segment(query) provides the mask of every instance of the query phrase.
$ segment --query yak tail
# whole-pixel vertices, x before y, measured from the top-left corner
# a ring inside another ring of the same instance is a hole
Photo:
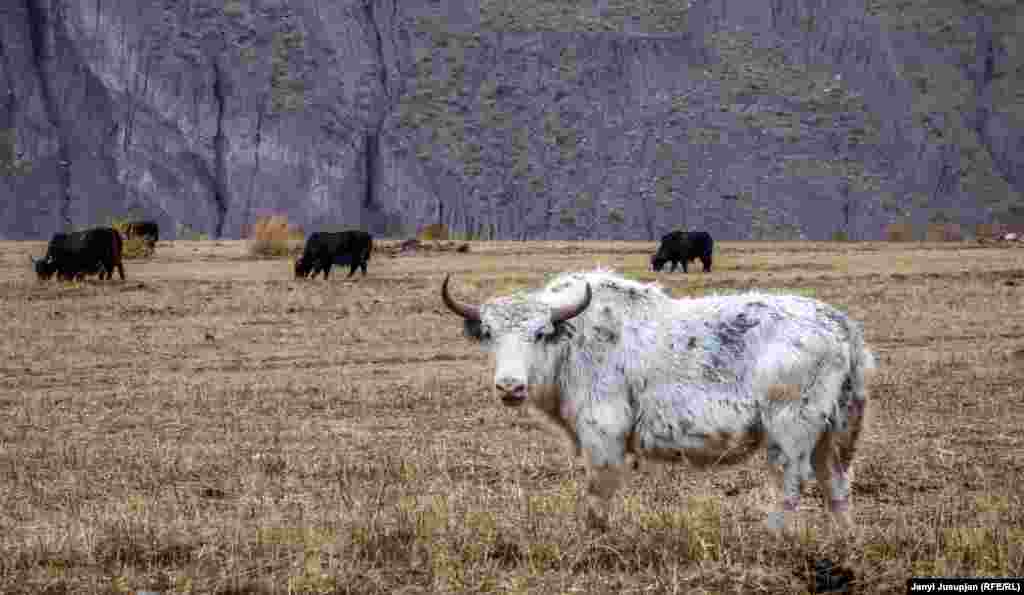
[[[875,367],[875,358],[865,344],[861,325],[851,321],[849,325],[849,333],[850,365],[847,377],[842,385],[838,401],[834,425],[830,432],[835,454],[839,463],[848,470],[854,457],[860,435],[866,424],[868,397],[868,376]]]

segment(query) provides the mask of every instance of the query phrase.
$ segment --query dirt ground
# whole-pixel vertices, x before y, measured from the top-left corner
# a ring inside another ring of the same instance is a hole
[[[365,278],[336,268],[331,280],[295,281],[289,260],[253,260],[244,241],[160,242],[152,260],[126,262],[127,281],[36,282],[25,255],[45,252],[45,242],[0,242],[0,474],[0,593],[417,593],[450,592],[541,593],[798,593],[812,590],[814,562],[827,558],[852,573],[856,593],[902,592],[909,575],[1024,576],[1024,249],[966,244],[721,242],[712,274],[650,273],[646,269],[654,244],[641,242],[473,242],[469,253],[421,252],[391,258],[378,249]],[[743,465],[702,471],[680,466],[646,465],[617,497],[609,532],[589,532],[576,515],[584,471],[555,436],[491,395],[491,365],[438,298],[442,278],[453,273],[453,293],[467,302],[541,284],[549,273],[601,266],[664,283],[678,297],[755,288],[812,296],[840,307],[862,322],[879,364],[872,385],[869,426],[855,463],[853,512],[860,529],[851,536],[828,532],[813,482],[806,487],[800,532],[779,536],[762,527],[768,493],[762,455]]]

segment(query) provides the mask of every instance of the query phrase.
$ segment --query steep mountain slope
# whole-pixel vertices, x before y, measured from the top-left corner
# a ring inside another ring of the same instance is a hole
[[[463,2],[275,0],[96,0],[15,0],[0,23],[0,237],[38,239],[66,226],[94,224],[130,212],[154,218],[169,232],[186,227],[215,236],[237,237],[259,214],[284,213],[307,230],[351,225],[393,235],[438,220],[463,233],[532,238],[652,238],[676,226],[703,228],[722,238],[879,237],[894,220],[975,222],[1024,220],[1024,90],[1024,44],[1020,44],[1024,8],[1009,0],[948,3],[819,0],[645,2],[544,0]]]

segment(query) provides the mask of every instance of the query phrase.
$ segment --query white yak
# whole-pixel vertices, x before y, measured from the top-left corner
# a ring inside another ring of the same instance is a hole
[[[606,503],[627,477],[626,455],[667,460],[687,460],[700,466],[741,461],[763,444],[782,491],[781,512],[770,515],[769,525],[779,527],[798,506],[803,480],[817,478],[828,508],[838,523],[849,527],[850,468],[866,410],[867,396],[865,377],[874,364],[858,324],[830,305],[806,297],[757,293],[688,299],[671,299],[659,285],[631,281],[609,271],[563,273],[536,291],[495,298],[479,306],[460,303],[450,296],[446,277],[441,297],[449,309],[463,317],[466,335],[478,341],[495,356],[495,392],[510,408],[527,404],[555,422],[588,460],[588,519],[594,526],[606,526]]]

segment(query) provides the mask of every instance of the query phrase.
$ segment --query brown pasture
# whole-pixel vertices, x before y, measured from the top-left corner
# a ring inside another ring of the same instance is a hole
[[[491,396],[488,357],[461,335],[461,322],[443,308],[438,293],[444,274],[453,273],[453,294],[469,301],[540,284],[549,273],[605,265],[645,280],[652,242],[473,242],[469,254],[424,251],[389,259],[379,243],[366,278],[335,267],[331,280],[293,281],[289,260],[253,260],[243,242],[160,242],[153,259],[127,262],[125,282],[39,283],[30,274],[26,254],[42,255],[44,242],[0,242],[0,593],[452,593],[801,593],[812,589],[813,563],[825,557],[851,570],[859,593],[901,592],[911,575],[1007,576],[1024,573],[1024,249],[953,243],[719,243],[714,273],[658,274],[676,297],[757,288],[810,295],[841,307],[863,323],[880,365],[872,383],[871,421],[855,463],[853,511],[860,530],[851,536],[827,531],[813,481],[806,489],[797,533],[776,535],[761,526],[768,503],[762,456],[740,466],[697,470],[681,466],[643,465],[615,501],[609,532],[591,533],[576,515],[584,470],[553,434]]]

